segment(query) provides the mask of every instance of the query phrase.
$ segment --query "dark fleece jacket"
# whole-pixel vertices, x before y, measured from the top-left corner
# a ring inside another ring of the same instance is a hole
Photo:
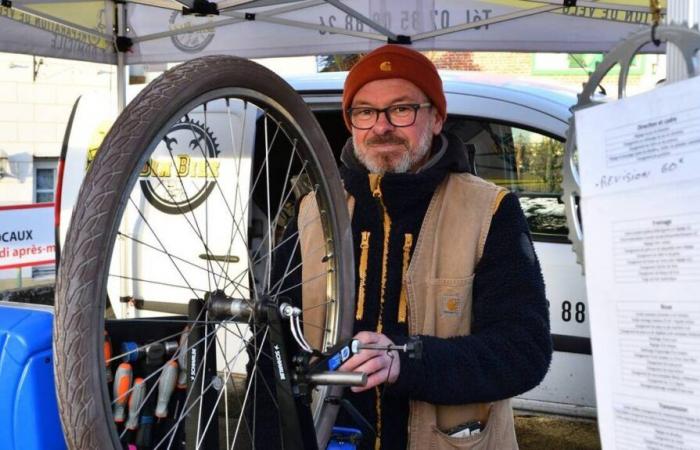
[[[494,216],[487,237],[483,255],[474,272],[472,334],[445,339],[423,335],[423,356],[419,361],[400,354],[400,374],[395,384],[357,394],[346,390],[346,397],[378,431],[382,449],[406,449],[409,399],[441,404],[459,404],[499,400],[523,393],[540,383],[548,368],[552,355],[548,309],[540,266],[533,249],[527,225],[516,196],[508,193]],[[377,330],[381,319],[382,332],[399,345],[408,339],[407,324],[398,320],[404,256],[404,235],[411,234],[415,244],[427,207],[436,188],[450,172],[466,172],[468,165],[462,143],[454,136],[442,135],[435,139],[432,158],[418,173],[384,174],[380,184],[384,205],[391,221],[388,243],[388,261],[383,307],[380,303],[384,235],[382,206],[370,190],[367,171],[354,157],[350,140],[343,149],[341,173],[346,189],[356,200],[352,223],[356,268],[359,264],[361,235],[364,230],[371,233],[365,284],[365,302],[362,320],[355,320],[354,331]],[[290,254],[298,261],[299,256],[291,244],[275,266],[283,269]],[[357,426],[348,415],[340,413],[337,425]],[[292,286],[300,282],[300,273],[288,277],[284,284]],[[297,230],[295,220],[285,234],[291,237]],[[365,439],[360,448],[374,448],[374,442]],[[299,302],[300,288],[290,295]],[[381,399],[377,405],[377,394]]]

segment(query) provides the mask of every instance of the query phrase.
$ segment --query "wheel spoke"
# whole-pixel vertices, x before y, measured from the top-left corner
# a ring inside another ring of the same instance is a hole
[[[165,255],[191,267],[193,267],[205,272],[211,273],[212,269],[203,267],[169,252],[158,248],[134,237],[124,233],[118,231],[117,234],[119,236],[130,240],[138,244]],[[226,281],[230,283],[238,285],[238,283],[236,283],[230,278],[226,275]],[[211,291],[211,286],[209,290]]]
[[[162,282],[151,280],[130,276],[126,276],[110,273],[109,276],[114,278],[132,281],[136,281],[151,284],[182,289],[189,290],[195,295],[197,295],[197,292],[205,293],[210,292],[206,289],[202,289],[193,287],[189,285],[185,286],[172,283]]]

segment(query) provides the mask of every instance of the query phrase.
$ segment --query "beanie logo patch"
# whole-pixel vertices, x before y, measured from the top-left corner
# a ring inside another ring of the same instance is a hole
[[[379,66],[379,70],[384,72],[388,72],[392,71],[391,62],[389,61],[383,61]]]

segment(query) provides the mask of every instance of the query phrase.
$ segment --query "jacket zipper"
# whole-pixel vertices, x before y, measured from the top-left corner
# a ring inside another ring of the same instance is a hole
[[[410,253],[413,242],[413,235],[407,232],[404,236],[402,271],[402,286],[400,296],[398,314],[398,323],[406,323],[408,310],[407,305],[407,295],[405,281],[407,270],[410,263]]]
[[[383,228],[384,234],[383,245],[382,266],[381,281],[380,296],[379,315],[376,329],[377,333],[382,333],[383,327],[383,319],[385,295],[388,267],[389,240],[391,228],[391,220],[386,210],[384,203],[380,183],[381,185],[382,175],[370,174],[370,185],[373,197],[377,199],[381,208],[383,217]]]
[[[368,261],[370,231],[361,231],[360,255],[359,270],[359,280],[358,299],[356,315],[356,320],[362,320],[364,315],[365,292],[366,286],[367,269]]]
[[[391,219],[387,212],[383,199],[381,188],[381,184],[382,176],[377,174],[369,174],[370,187],[373,197],[377,199],[382,211],[383,221],[383,230],[384,234],[383,243],[382,270],[380,296],[379,314],[377,322],[376,333],[382,333],[383,325],[384,301],[388,267],[389,240],[391,228]],[[375,446],[375,450],[379,450],[381,446],[381,432],[382,428],[381,409],[381,398],[379,389],[375,387],[376,406],[377,416]]]

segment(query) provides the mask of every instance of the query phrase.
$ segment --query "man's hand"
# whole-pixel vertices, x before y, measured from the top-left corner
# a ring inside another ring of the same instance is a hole
[[[400,359],[396,351],[362,349],[343,364],[338,370],[343,371],[365,372],[368,376],[367,384],[363,387],[352,387],[352,392],[361,392],[372,388],[385,382],[391,383],[395,382],[399,375],[400,371]],[[353,337],[363,344],[388,345],[393,345],[393,343],[385,334],[363,331]]]

